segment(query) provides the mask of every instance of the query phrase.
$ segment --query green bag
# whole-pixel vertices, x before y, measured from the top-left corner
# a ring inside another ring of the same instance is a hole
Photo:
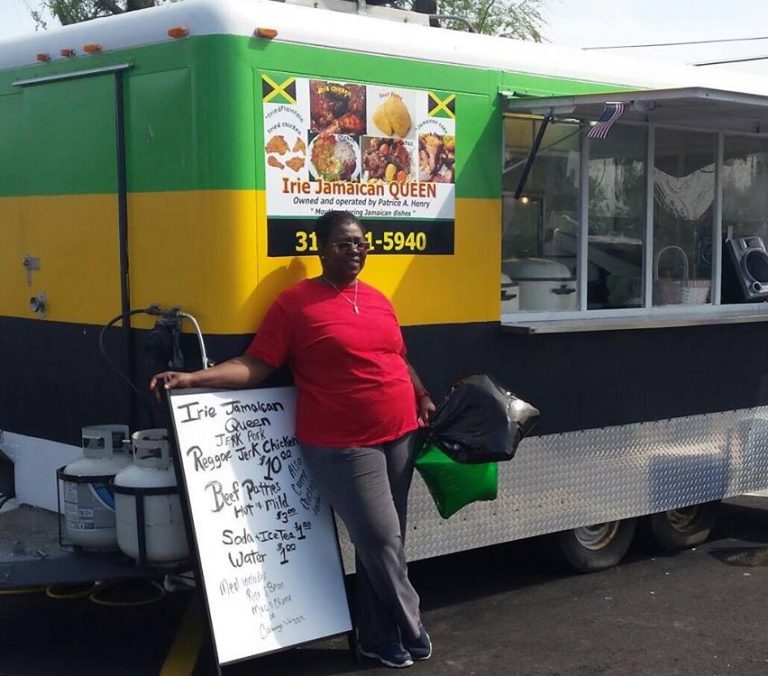
[[[465,506],[475,501],[492,500],[497,497],[498,483],[498,467],[496,462],[473,464],[460,463],[452,459],[435,445],[428,444],[418,453],[414,464],[424,480],[436,504],[439,513],[445,520]]]

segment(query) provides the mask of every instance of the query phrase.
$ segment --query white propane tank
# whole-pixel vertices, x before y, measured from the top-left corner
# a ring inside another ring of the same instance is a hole
[[[129,439],[128,425],[113,425],[86,426],[82,428],[82,457],[67,465],[56,474],[62,482],[66,535],[71,543],[84,549],[110,551],[117,549],[117,542],[115,518],[115,497],[110,484],[116,474],[130,463],[130,456],[125,452]]]
[[[133,463],[124,469],[115,477],[114,488],[116,503],[117,541],[121,551],[141,564],[173,564],[188,557],[189,551],[175,473],[171,459],[166,428],[141,430],[132,435]],[[144,534],[143,543],[140,532]]]

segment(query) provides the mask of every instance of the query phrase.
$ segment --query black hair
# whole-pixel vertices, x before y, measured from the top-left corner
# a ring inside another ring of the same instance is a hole
[[[330,210],[319,217],[316,221],[314,231],[317,238],[318,247],[324,247],[328,244],[331,234],[336,227],[344,225],[348,223],[354,223],[358,225],[365,234],[365,228],[355,215],[348,211]]]

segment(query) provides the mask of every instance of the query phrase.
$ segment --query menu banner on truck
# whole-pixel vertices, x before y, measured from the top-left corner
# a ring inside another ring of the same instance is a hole
[[[455,93],[419,90],[294,77],[283,73],[262,73],[268,239],[268,256],[311,255],[318,250],[312,222],[330,209],[351,211],[365,224],[371,254],[453,254],[455,201]]]

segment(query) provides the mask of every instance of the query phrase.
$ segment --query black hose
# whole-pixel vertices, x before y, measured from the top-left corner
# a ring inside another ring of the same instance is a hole
[[[138,397],[139,401],[145,406],[150,420],[150,427],[157,427],[155,412],[147,396],[139,390],[133,382],[115,362],[109,356],[104,345],[104,336],[107,330],[123,318],[139,314],[146,314],[153,315],[158,314],[156,308],[141,308],[121,313],[108,322],[100,331],[98,343],[100,352],[102,356],[110,366],[129,386]]]

